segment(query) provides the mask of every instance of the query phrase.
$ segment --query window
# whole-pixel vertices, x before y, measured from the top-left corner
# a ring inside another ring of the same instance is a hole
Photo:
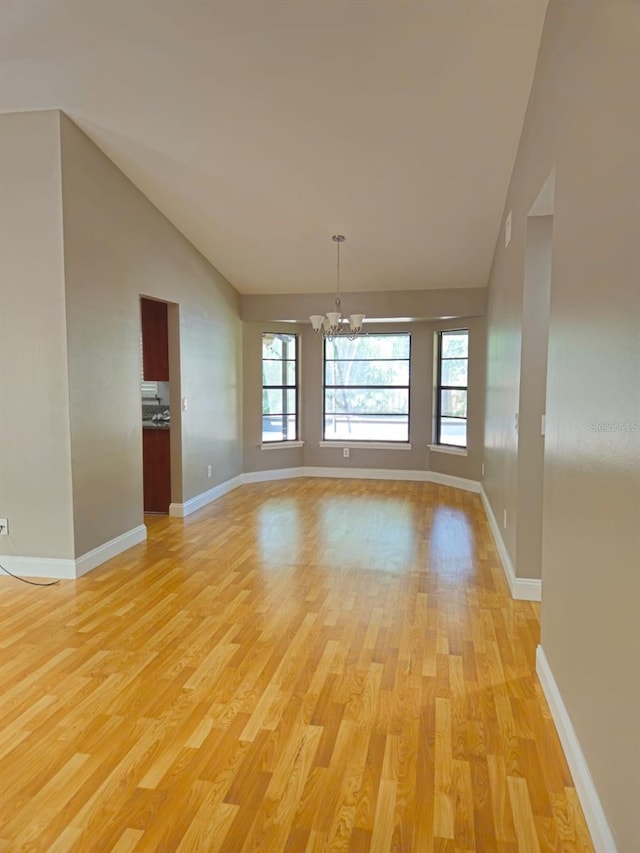
[[[297,349],[298,351],[297,334],[276,334],[262,333],[262,439],[264,443],[272,442],[295,441],[298,436],[297,404],[298,392]]]
[[[437,386],[436,395],[436,443],[464,448],[467,446],[467,406],[468,384],[468,330],[455,330],[438,332]]]
[[[323,436],[325,440],[340,440],[398,442],[409,442],[409,402],[410,334],[371,334],[351,340],[339,337],[331,341],[325,339],[324,366],[324,429]]]

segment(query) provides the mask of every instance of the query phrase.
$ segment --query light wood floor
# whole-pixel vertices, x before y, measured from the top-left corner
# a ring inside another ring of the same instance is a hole
[[[484,851],[591,851],[592,847],[572,781],[533,668],[539,633],[538,606],[510,599],[478,496],[431,484],[303,479],[242,487],[186,520],[148,517],[149,540],[78,580],[43,590],[0,577],[0,851],[265,851],[376,851]]]

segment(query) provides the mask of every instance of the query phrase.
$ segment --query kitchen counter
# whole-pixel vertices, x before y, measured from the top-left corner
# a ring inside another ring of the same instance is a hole
[[[143,429],[160,430],[170,430],[170,423],[165,421],[156,422],[152,421],[143,420],[142,425]]]

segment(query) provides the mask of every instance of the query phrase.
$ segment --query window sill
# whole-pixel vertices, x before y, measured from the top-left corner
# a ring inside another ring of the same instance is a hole
[[[294,441],[281,441],[262,443],[258,446],[261,450],[288,449],[300,448],[304,446],[305,442],[301,440]]]
[[[453,446],[438,445],[430,444],[428,447],[430,451],[435,452],[465,457],[469,454],[467,448],[457,448]]]
[[[355,448],[381,450],[412,450],[411,444],[407,442],[388,442],[366,441],[323,440],[321,440],[318,445],[323,448]]]
[[[291,450],[297,447],[304,447],[304,441],[266,441],[259,445],[260,450]]]

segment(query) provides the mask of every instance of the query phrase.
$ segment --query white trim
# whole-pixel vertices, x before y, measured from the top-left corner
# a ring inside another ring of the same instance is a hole
[[[483,486],[481,486],[480,491],[485,511],[502,564],[512,597],[517,600],[542,601],[542,583],[541,579],[523,578],[517,577],[507,549]]]
[[[467,448],[456,448],[452,446],[448,446],[429,444],[428,448],[431,452],[435,452],[465,457],[469,454]]]
[[[304,470],[304,476],[320,478],[368,479],[391,480],[421,481],[426,482],[430,481],[429,471],[387,469],[352,468],[317,466],[307,466]]]
[[[101,564],[111,559],[126,550],[146,540],[147,536],[147,527],[143,524],[95,548],[76,559],[66,559],[14,556],[6,555],[0,556],[0,563],[13,573],[29,577],[63,579],[77,579]]]
[[[185,517],[221,497],[241,485],[302,477],[320,477],[354,479],[373,479],[430,482],[480,494],[481,487],[480,482],[430,471],[417,470],[352,468],[309,466],[299,466],[261,471],[246,472],[218,485],[213,488],[190,499],[184,503],[170,503],[169,515],[173,517]]]
[[[130,548],[145,541],[147,537],[147,527],[142,524],[91,550],[75,560],[76,573],[74,577],[78,578],[90,571],[94,568]]]
[[[617,847],[594,783],[583,751],[542,646],[538,645],[536,655],[536,671],[545,696],[565,754],[592,839],[597,853],[616,853]]]
[[[190,499],[183,503],[171,503],[169,507],[169,515],[172,517],[185,517],[223,496],[243,483],[243,475],[239,475],[220,484]]]
[[[294,441],[278,441],[261,443],[258,447],[262,450],[283,449],[300,448],[304,446],[305,442],[301,440]]]
[[[65,579],[75,579],[76,575],[75,559],[70,559],[0,555],[0,564],[14,574],[21,576],[40,578]],[[0,576],[6,576],[0,571]]]
[[[340,449],[345,448],[372,450],[412,450],[412,445],[408,442],[391,442],[369,441],[331,440],[320,440],[318,443],[319,447]]]
[[[444,485],[480,494],[481,490],[481,483],[477,481],[437,472],[429,472],[429,481],[437,484]]]
[[[383,469],[331,467],[307,467],[302,469],[302,476],[317,477],[393,480],[428,482],[449,486],[476,493],[480,492],[480,483],[472,480],[423,470]]]
[[[242,484],[247,484],[274,481],[276,480],[297,478],[303,476],[304,468],[300,467],[285,468],[251,472],[241,475],[242,479]]]

